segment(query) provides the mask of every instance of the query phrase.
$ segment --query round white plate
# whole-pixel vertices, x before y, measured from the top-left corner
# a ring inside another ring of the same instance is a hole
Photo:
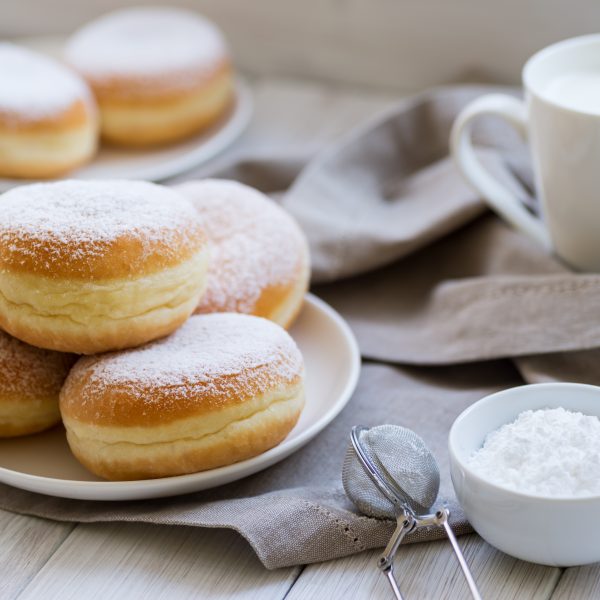
[[[62,426],[41,434],[0,441],[0,482],[31,491],[59,497],[90,500],[129,500],[162,497],[199,491],[232,482],[262,470],[285,458],[306,444],[330,423],[347,403],[356,386],[360,368],[360,357],[356,341],[348,326],[338,313],[321,300],[309,294],[297,321],[290,332],[303,354],[306,367],[306,404],[298,423],[283,442],[274,448],[254,458],[224,467],[198,473],[167,478],[121,482],[106,482],[94,476],[78,463],[69,450]]]
[[[249,122],[253,109],[252,95],[244,81],[237,79],[235,101],[228,115],[214,126],[198,135],[178,143],[154,149],[144,150],[120,149],[102,145],[92,162],[69,173],[64,177],[78,179],[143,179],[153,181],[159,181],[179,174],[205,163],[229,146],[242,134]],[[38,51],[58,56],[65,38],[27,38],[16,42]],[[18,179],[0,179],[0,192],[33,181]]]

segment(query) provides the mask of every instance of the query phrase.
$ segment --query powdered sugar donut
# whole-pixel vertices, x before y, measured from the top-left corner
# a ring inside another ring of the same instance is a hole
[[[174,141],[195,133],[213,123],[228,109],[233,97],[232,69],[224,38],[214,24],[195,13],[181,9],[161,7],[139,7],[112,12],[88,24],[74,34],[67,44],[65,52],[66,59],[90,84],[98,101],[102,117],[102,135],[108,142],[129,146],[143,146]]]
[[[0,330],[0,437],[11,437],[35,433],[51,427],[60,421],[58,400],[61,387],[70,369],[77,357],[73,355],[43,350],[21,342]]]
[[[88,87],[82,79],[55,61],[33,51],[8,43],[0,43],[0,176],[20,178],[44,178],[57,176],[89,160],[96,151],[98,126],[95,104]]]
[[[210,243],[211,258],[206,291],[197,308],[196,313],[225,312],[240,312],[266,317],[285,327],[290,325],[301,307],[310,277],[309,254],[305,237],[293,218],[263,194],[248,186],[232,181],[209,179],[179,184],[175,189],[190,200],[200,215]]]
[[[282,328],[267,320],[245,315],[227,313],[193,316],[171,336],[136,349],[80,359],[69,375],[60,396],[60,408],[70,447],[82,464],[101,477],[116,480],[154,478],[194,472],[226,465],[252,457],[278,444],[295,425],[304,404],[303,359],[293,340]]]
[[[138,181],[62,181],[15,188],[0,196],[0,326],[9,333],[28,343],[48,349],[87,354],[135,346],[168,334],[185,321],[197,305],[204,287],[208,256],[206,239],[197,214],[189,202],[174,191],[159,185]]]

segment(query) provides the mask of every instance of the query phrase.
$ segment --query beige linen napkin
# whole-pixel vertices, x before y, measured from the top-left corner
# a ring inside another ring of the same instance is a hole
[[[267,568],[331,559],[385,544],[394,524],[359,515],[343,494],[340,471],[352,424],[398,423],[410,427],[423,436],[441,464],[442,482],[439,501],[448,503],[458,533],[469,530],[449,482],[446,442],[451,421],[466,407],[487,393],[529,381],[564,379],[600,383],[595,367],[600,356],[599,276],[573,273],[489,214],[475,193],[464,183],[447,156],[449,131],[453,118],[465,103],[488,89],[462,87],[435,90],[399,104],[315,154],[305,166],[302,151],[278,152],[274,158],[245,156],[216,173],[242,179],[280,198],[284,207],[295,215],[309,237],[315,270],[315,291],[347,317],[357,336],[365,362],[357,391],[343,413],[307,447],[267,471],[217,489],[181,497],[139,502],[100,503],[63,500],[0,486],[0,508],[66,521],[131,521],[237,529],[249,542]],[[526,149],[514,132],[494,119],[482,120],[476,134],[489,167],[534,208]],[[439,529],[412,535],[412,541],[438,538]],[[207,174],[206,168],[185,178]]]

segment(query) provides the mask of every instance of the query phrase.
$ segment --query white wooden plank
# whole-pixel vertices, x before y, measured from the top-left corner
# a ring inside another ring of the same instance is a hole
[[[399,98],[400,94],[381,91],[357,90],[339,86],[308,81],[280,78],[259,78],[255,81],[254,90],[257,110],[252,128],[264,139],[279,139],[288,143],[298,141],[314,140],[321,143],[331,140],[373,114],[386,107]]]
[[[278,157],[282,151],[286,153],[295,152],[302,154],[318,149],[391,104],[398,99],[399,95],[384,92],[352,91],[332,85],[324,85],[306,81],[266,78],[257,78],[252,81],[255,111],[249,128],[239,141],[225,153],[228,160],[238,156],[267,157]]]
[[[60,523],[16,514],[0,510],[0,598],[7,600],[15,597],[29,582],[52,555],[73,529],[74,524]]]
[[[18,600],[39,599],[81,600],[134,598],[179,600],[190,598],[282,599],[297,575],[298,567],[269,571],[262,566],[247,543],[235,533],[227,530],[210,530],[187,527],[169,527],[138,524],[80,524],[20,595]]]
[[[600,4],[589,0],[571,0],[567,11],[561,1],[505,0],[501,2],[430,0],[305,0],[301,2],[274,0],[178,0],[176,4],[203,11],[224,29],[239,64],[258,73],[271,75],[282,74],[392,87],[409,90],[462,78],[469,69],[484,71],[501,80],[518,82],[521,66],[528,56],[548,43],[571,36],[596,31],[600,13]],[[21,0],[2,2],[1,36],[57,32],[68,32],[102,12],[132,4],[140,4],[139,0],[88,0],[84,2]]]
[[[459,541],[473,572],[483,597],[487,600],[544,600],[549,598],[561,573],[560,569],[535,565],[514,559],[494,549],[476,535],[462,536]],[[391,593],[388,583],[375,566],[379,551],[370,551],[335,561],[307,566],[285,600],[298,600],[308,598],[326,598],[330,600],[340,600],[350,598],[354,600],[389,600]],[[396,569],[401,589],[408,600],[452,599],[469,598],[469,592],[447,541],[404,546],[396,557]]]
[[[600,564],[586,566],[566,569],[563,574],[552,596],[552,600],[594,600],[600,598]]]
[[[401,97],[394,93],[349,90],[339,86],[317,84],[313,82],[272,78],[255,78],[251,83],[254,99],[254,114],[249,127],[239,140],[222,154],[194,172],[196,177],[212,175],[223,167],[242,162],[249,158],[254,162],[263,161],[288,164],[291,170],[286,175],[286,169],[276,168],[277,178],[269,183],[274,187],[263,191],[272,192],[281,191],[289,185],[295,175],[295,170],[334,140],[398,101]],[[256,173],[246,172],[248,183],[261,186],[260,166]],[[182,180],[190,177],[189,173],[177,178]]]

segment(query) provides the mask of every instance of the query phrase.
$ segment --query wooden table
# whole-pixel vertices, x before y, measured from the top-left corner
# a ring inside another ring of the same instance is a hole
[[[130,524],[81,524],[59,523],[0,511],[0,600],[21,599],[112,599],[143,600],[198,598],[209,599],[234,598],[270,600],[326,599],[387,600],[391,597],[388,585],[375,567],[377,550],[330,562],[270,571],[264,569],[246,542],[232,531]],[[244,155],[247,151],[266,156],[286,150],[318,147],[392,102],[394,98],[387,94],[327,87],[292,81],[267,80],[255,82],[256,116],[247,134],[229,155]],[[600,598],[600,566],[565,569],[538,566],[513,559],[492,548],[475,534],[459,538],[485,600],[529,599],[582,600]],[[403,547],[398,555],[398,572],[407,600],[452,599],[469,598],[468,592],[454,560],[448,542],[436,542]]]
[[[388,585],[375,566],[377,550],[326,563],[269,571],[264,569],[246,542],[232,531],[130,524],[64,524],[0,511],[0,598],[76,600],[112,599],[210,599],[233,598],[272,600],[324,599],[329,600],[374,600],[391,598]],[[459,539],[485,600],[591,600],[600,597],[600,566],[566,569],[538,566],[511,558],[494,549],[474,534]],[[470,598],[446,541],[402,547],[397,557],[398,571],[407,600],[450,599]]]

